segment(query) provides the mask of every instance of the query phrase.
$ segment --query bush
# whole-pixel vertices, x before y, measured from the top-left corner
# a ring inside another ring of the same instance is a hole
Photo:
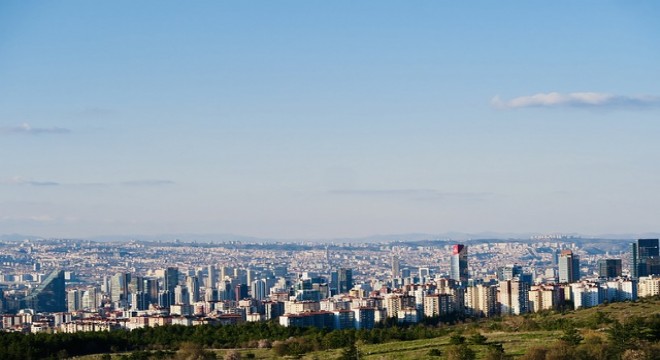
[[[226,360],[239,360],[241,359],[241,355],[238,351],[234,350],[229,350],[231,351],[226,352],[223,359]]]
[[[359,360],[361,355],[359,350],[356,345],[354,341],[347,347],[343,350],[341,355],[339,359],[342,360]]]
[[[456,333],[450,336],[449,343],[452,345],[457,345],[464,344],[466,339],[465,337],[460,334]]]
[[[473,344],[478,345],[482,345],[486,343],[487,339],[485,336],[480,333],[476,333],[470,337],[470,342]]]
[[[465,344],[455,345],[449,347],[446,351],[447,360],[472,360],[476,359],[476,353]]]
[[[552,346],[549,350],[546,355],[546,360],[574,360],[577,356],[575,347],[571,344],[560,340]]]
[[[530,348],[529,348],[525,354],[521,357],[520,356],[519,360],[545,360],[546,358],[546,354],[548,353],[548,349],[545,347],[539,346],[535,346]]]
[[[570,345],[576,346],[577,345],[581,342],[583,338],[580,333],[576,328],[572,327],[571,327],[564,330],[564,333],[559,339],[569,344]]]

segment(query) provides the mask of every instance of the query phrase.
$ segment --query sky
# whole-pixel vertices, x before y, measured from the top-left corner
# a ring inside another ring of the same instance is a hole
[[[660,3],[656,1],[194,1],[46,1],[8,0],[0,2],[0,234],[18,233],[52,237],[86,237],[123,234],[226,233],[273,238],[317,239],[406,233],[483,232],[515,232],[595,234],[660,231]]]

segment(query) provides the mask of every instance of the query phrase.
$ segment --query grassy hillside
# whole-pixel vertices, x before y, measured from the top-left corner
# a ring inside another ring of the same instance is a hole
[[[635,351],[630,349],[646,349],[647,357],[641,356],[640,359],[657,358],[660,354],[658,343],[660,331],[660,299],[656,298],[632,302],[615,303],[582,310],[563,312],[551,312],[473,321],[451,326],[440,325],[447,330],[445,335],[428,339],[405,341],[394,341],[377,344],[371,344],[358,340],[357,345],[360,352],[360,359],[409,359],[413,360],[430,359],[447,359],[458,338],[463,338],[467,347],[475,353],[476,359],[520,359],[531,348],[559,349],[565,352],[561,357],[556,354],[548,358],[559,359],[618,359],[626,351]],[[280,359],[284,357],[273,349],[248,349],[226,350],[214,349],[217,358],[221,359],[229,352],[239,352],[241,359]],[[309,352],[298,357],[288,356],[288,358],[333,360],[342,358],[343,349],[334,349]],[[562,338],[566,338],[571,329],[577,329],[577,342],[573,345],[557,342]],[[501,347],[504,351],[505,356],[493,357],[493,347]],[[484,343],[477,344],[473,337],[476,333],[485,336]],[[643,328],[636,328],[634,324],[646,322]],[[97,355],[83,358],[89,360],[101,358]],[[120,359],[122,354],[113,354],[112,359]],[[618,329],[619,333],[613,333],[613,328]],[[613,336],[617,338],[617,342],[612,341]]]

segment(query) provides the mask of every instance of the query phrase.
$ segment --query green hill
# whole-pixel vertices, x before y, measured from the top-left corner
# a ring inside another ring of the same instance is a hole
[[[577,329],[582,341],[563,357],[552,354],[551,359],[618,359],[629,348],[641,349],[645,346],[651,349],[652,357],[630,357],[637,359],[656,359],[660,357],[660,349],[657,344],[660,339],[660,299],[641,299],[637,302],[626,302],[606,304],[591,308],[562,312],[549,312],[475,321],[446,327],[450,332],[446,335],[430,339],[403,341],[394,341],[378,344],[358,343],[361,359],[409,359],[413,360],[430,359],[446,359],[451,346],[450,339],[452,335],[460,334],[465,337],[467,346],[475,352],[476,359],[497,359],[488,356],[493,345],[501,344],[504,354],[504,358],[513,359],[522,357],[529,349],[543,347],[553,348],[565,334],[566,329]],[[631,339],[620,338],[620,343],[608,348],[614,342],[610,333],[612,327],[617,324],[624,326],[641,320],[648,322],[646,329],[625,328],[621,330],[641,331],[643,339],[638,339],[634,333]],[[302,359],[341,359],[342,349],[334,349],[311,352],[300,357]],[[282,358],[271,350],[257,349],[259,350],[240,350],[242,358],[269,359]],[[470,337],[477,332],[486,337],[486,344],[478,345],[470,343]],[[220,359],[226,352],[221,350],[217,352]],[[601,356],[593,355],[601,351],[605,353]]]
[[[660,359],[660,297],[632,302],[615,303],[582,310],[562,312],[547,312],[490,319],[470,320],[454,325],[398,327],[361,331],[348,330],[331,332],[315,329],[299,329],[289,333],[282,333],[270,339],[265,345],[251,339],[249,332],[259,331],[263,339],[269,338],[265,331],[268,327],[253,324],[248,326],[229,328],[235,336],[240,336],[247,341],[226,343],[238,345],[238,349],[210,349],[214,346],[205,345],[207,356],[215,354],[218,359],[279,359],[283,358],[332,360],[337,359],[357,359],[347,352],[348,344],[356,344],[360,359],[453,359],[459,360],[480,359],[494,360],[501,359],[541,360],[586,359]],[[176,338],[188,344],[214,344],[221,343],[210,333],[211,329],[200,329],[190,332],[191,336]],[[156,355],[147,347],[141,351],[130,353],[113,353],[111,359],[140,359],[163,358],[163,353]],[[196,358],[187,353],[193,346],[172,344],[186,349],[172,356],[181,359]],[[101,354],[81,358],[90,360],[101,359]],[[191,329],[172,328],[172,331],[182,333]],[[197,345],[195,352],[203,353],[202,345]],[[206,338],[198,337],[203,333],[208,333]],[[166,328],[158,330],[169,332]]]

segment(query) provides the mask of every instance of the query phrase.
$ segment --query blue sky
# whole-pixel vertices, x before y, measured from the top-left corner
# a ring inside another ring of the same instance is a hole
[[[4,1],[0,3],[0,233],[16,232],[46,236],[81,237],[105,234],[228,233],[279,238],[326,238],[414,232],[576,232],[590,234],[659,231],[660,175],[660,6],[657,2],[565,1],[478,1],[467,4],[441,1],[215,1],[187,3],[164,1]]]

